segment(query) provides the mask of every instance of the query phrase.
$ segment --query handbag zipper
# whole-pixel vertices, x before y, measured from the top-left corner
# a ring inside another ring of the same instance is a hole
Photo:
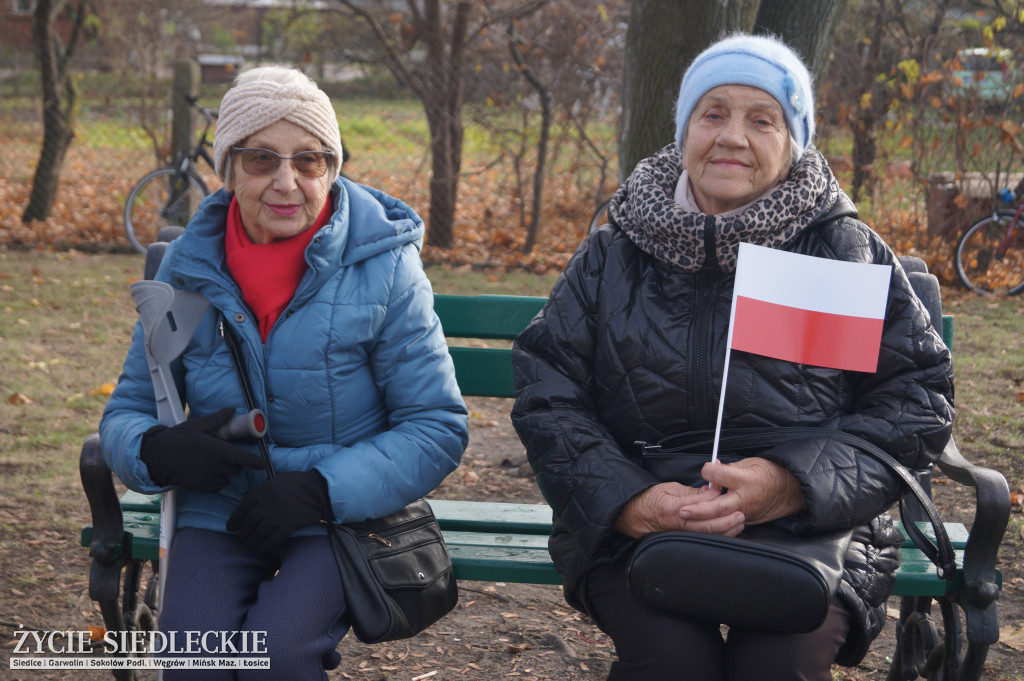
[[[393,536],[397,536],[416,529],[426,524],[430,524],[430,518],[425,516],[418,518],[413,518],[391,526],[387,528],[388,532]],[[362,537],[358,537],[359,541],[373,540],[388,547],[392,546],[391,540],[373,531],[365,530],[358,530],[358,528],[353,528],[357,533],[366,532]]]
[[[377,541],[386,546],[391,547],[393,542],[372,532],[369,532],[367,536],[372,539]]]

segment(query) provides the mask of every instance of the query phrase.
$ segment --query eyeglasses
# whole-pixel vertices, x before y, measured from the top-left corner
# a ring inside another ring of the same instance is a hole
[[[306,178],[314,179],[324,176],[328,169],[328,159],[334,156],[333,152],[327,151],[306,151],[290,156],[283,156],[271,150],[260,148],[247,148],[231,147],[232,152],[238,154],[241,161],[242,169],[248,174],[254,176],[265,176],[276,172],[283,160],[291,160],[293,167],[298,174]]]

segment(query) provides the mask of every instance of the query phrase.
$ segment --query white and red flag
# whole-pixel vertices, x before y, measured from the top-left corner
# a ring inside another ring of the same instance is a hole
[[[825,259],[741,243],[739,249],[721,395],[712,456],[713,462],[717,458],[731,350],[735,349],[798,363],[863,372],[876,372],[892,266]]]
[[[730,334],[730,348],[804,364],[864,372],[876,371],[892,266],[841,261],[798,254],[743,243],[739,246]]]

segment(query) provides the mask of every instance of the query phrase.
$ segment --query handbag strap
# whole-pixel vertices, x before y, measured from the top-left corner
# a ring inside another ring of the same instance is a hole
[[[225,341],[231,355],[236,372],[240,382],[246,407],[250,411],[257,408],[250,382],[244,367],[244,362],[238,340],[221,318],[218,327],[219,333]],[[256,437],[259,450],[266,462],[268,475],[273,478],[275,472],[268,446],[264,435]]]
[[[897,475],[908,492],[914,496],[926,514],[935,536],[934,542],[911,520],[905,510],[905,493],[899,500],[901,517],[908,519],[903,525],[914,544],[935,564],[938,576],[947,581],[956,578],[956,556],[942,520],[930,497],[906,467],[880,448],[863,438],[847,432],[816,427],[796,427],[771,427],[724,430],[720,436],[720,446],[729,450],[760,449],[800,439],[819,438],[823,437],[856,447],[883,464]],[[698,431],[691,434],[667,437],[655,445],[644,445],[644,451],[655,451],[671,447],[675,452],[707,447],[713,437],[713,431]]]

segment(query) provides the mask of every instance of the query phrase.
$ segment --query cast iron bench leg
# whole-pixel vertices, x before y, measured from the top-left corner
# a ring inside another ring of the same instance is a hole
[[[93,532],[90,545],[91,562],[89,585],[90,598],[98,603],[107,631],[151,630],[156,628],[153,579],[140,602],[141,575],[145,565],[143,561],[125,560],[125,536],[122,513],[111,473],[101,455],[99,435],[94,433],[85,440],[80,455],[80,475],[92,516]],[[134,670],[112,670],[113,676],[119,681],[135,681],[137,676]],[[122,589],[122,567],[124,572],[124,580]]]

